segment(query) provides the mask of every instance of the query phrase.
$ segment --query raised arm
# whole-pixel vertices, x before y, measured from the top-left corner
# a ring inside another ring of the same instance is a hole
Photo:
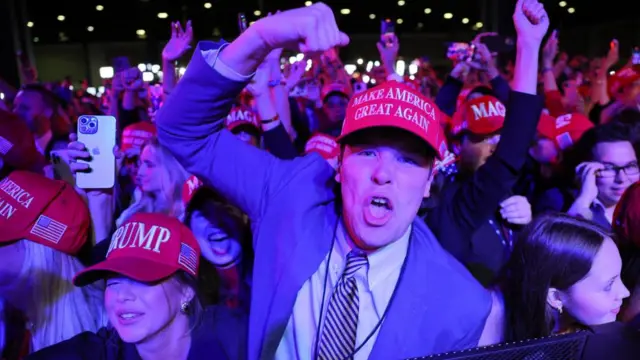
[[[543,6],[535,0],[519,0],[514,17],[514,22],[518,31],[517,55],[512,93],[510,95],[504,125],[501,134],[501,139],[495,153],[488,158],[486,163],[477,170],[472,178],[465,182],[453,198],[450,207],[454,219],[458,219],[462,226],[473,231],[495,212],[498,205],[509,193],[517,180],[525,162],[529,146],[535,135],[537,125],[542,109],[542,99],[536,96],[538,56],[541,41],[548,26],[548,21]],[[537,23],[527,19],[537,19]]]
[[[289,179],[300,170],[295,167],[306,166],[304,161],[284,162],[261,150],[243,143],[223,128],[223,119],[228,113],[236,97],[271,50],[284,47],[297,48],[303,51],[322,51],[334,46],[346,45],[349,39],[337,29],[332,10],[320,2],[312,6],[285,12],[259,20],[232,43],[227,45],[204,42],[199,44],[185,74],[158,113],[156,119],[159,141],[172,152],[187,171],[201,178],[204,183],[214,187],[230,201],[254,219],[259,218],[270,196],[286,185]]]

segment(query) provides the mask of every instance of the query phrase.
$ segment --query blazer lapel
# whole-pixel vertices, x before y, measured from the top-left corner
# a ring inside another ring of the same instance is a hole
[[[404,359],[416,356],[424,356],[424,353],[417,355],[422,349],[431,349],[436,348],[437,337],[430,335],[430,323],[438,328],[438,312],[443,310],[440,305],[446,295],[434,293],[431,289],[442,289],[443,285],[439,284],[437,269],[430,265],[429,246],[424,241],[432,235],[427,232],[424,223],[418,225],[419,220],[414,222],[406,259],[387,312],[369,359],[374,360],[389,360],[391,355],[393,359]],[[415,344],[420,344],[420,348],[416,348]]]
[[[323,207],[319,207],[307,215],[309,221],[291,233],[299,240],[296,244],[290,260],[282,274],[275,289],[269,314],[267,318],[264,337],[265,341],[262,350],[262,359],[270,359],[275,356],[275,352],[281,340],[292,312],[298,292],[307,280],[315,273],[330,250],[338,218],[334,208],[334,203],[330,202]],[[322,219],[322,220],[314,222],[310,219]],[[265,301],[260,299],[254,299],[254,301]]]

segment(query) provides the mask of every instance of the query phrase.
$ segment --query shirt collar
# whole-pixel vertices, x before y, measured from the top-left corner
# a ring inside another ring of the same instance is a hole
[[[369,290],[373,291],[377,284],[381,283],[385,279],[395,270],[399,270],[405,259],[407,252],[412,226],[410,225],[400,239],[372,252],[367,252],[368,266],[367,281],[369,286]],[[342,259],[346,262],[346,257],[349,252],[356,247],[347,232],[343,222],[341,221],[337,234],[337,249]]]

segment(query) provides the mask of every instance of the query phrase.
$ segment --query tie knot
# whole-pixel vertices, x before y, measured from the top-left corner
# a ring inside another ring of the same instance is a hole
[[[347,260],[345,269],[343,273],[343,279],[351,276],[356,272],[362,267],[368,265],[367,255],[363,252],[359,250],[353,250],[347,254]]]

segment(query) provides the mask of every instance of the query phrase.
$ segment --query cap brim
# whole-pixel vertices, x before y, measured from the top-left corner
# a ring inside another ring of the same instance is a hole
[[[254,124],[250,122],[241,121],[237,121],[227,126],[227,129],[232,132],[238,129],[244,128],[250,131],[256,132],[259,136],[261,129],[259,128]]]
[[[105,260],[78,273],[74,276],[73,283],[76,286],[85,286],[99,280],[104,279],[110,274],[117,274],[141,282],[149,283],[158,281],[166,278],[172,275],[180,269],[176,266],[172,266],[141,258],[119,257]]]
[[[350,138],[355,134],[357,134],[367,130],[376,129],[387,128],[391,128],[401,130],[407,134],[415,137],[421,140],[427,145],[429,149],[433,151],[437,160],[442,160],[442,157],[435,144],[433,144],[425,138],[413,132],[402,127],[397,126],[393,124],[380,123],[380,124],[373,125],[357,129],[341,135],[335,140],[340,144],[348,143]]]

